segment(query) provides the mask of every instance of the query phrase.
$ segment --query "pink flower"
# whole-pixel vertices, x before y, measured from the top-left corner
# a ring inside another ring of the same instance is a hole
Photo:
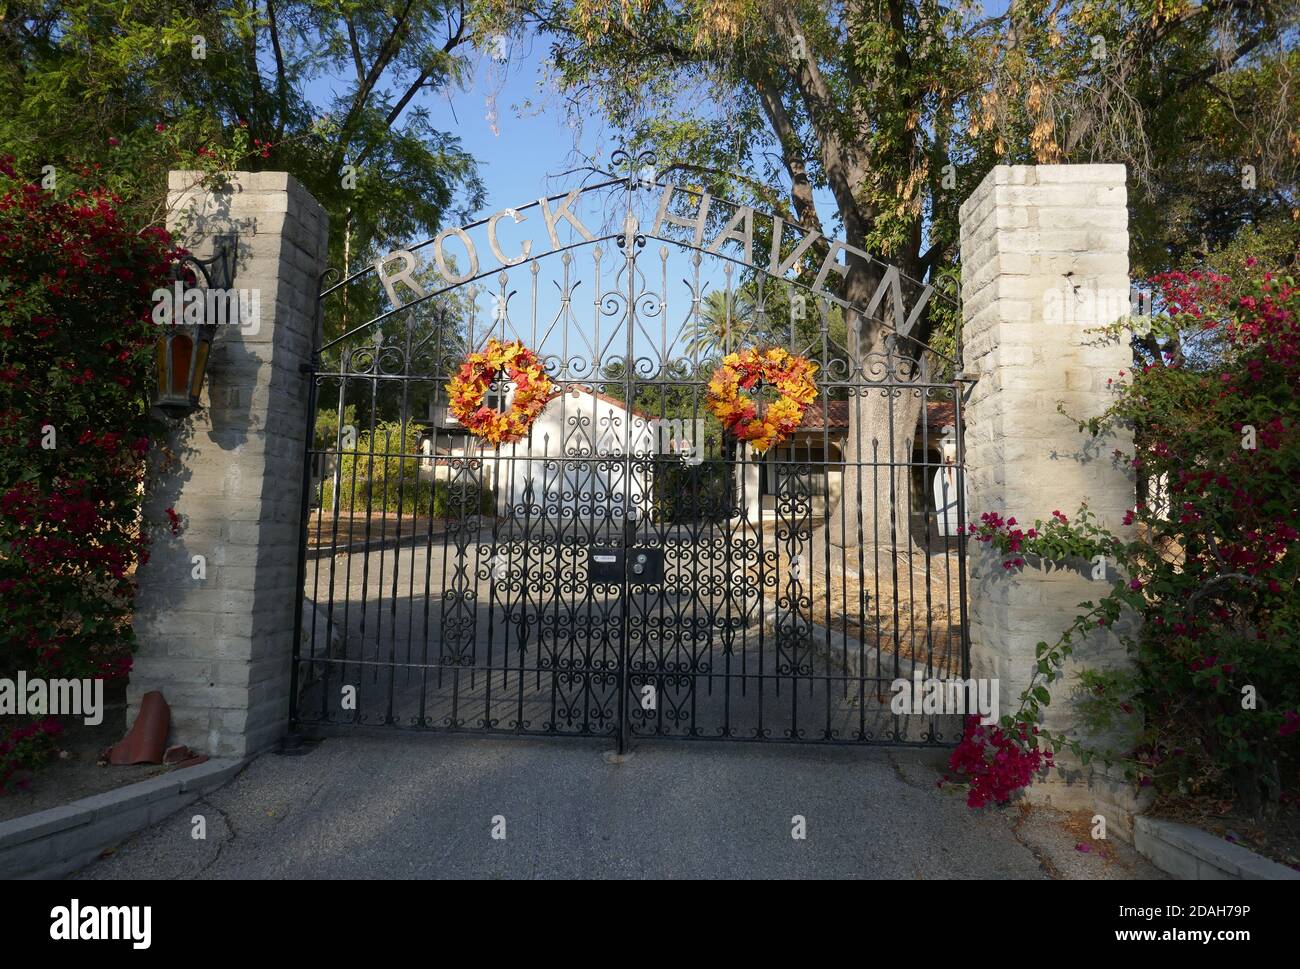
[[[1280,737],[1288,737],[1300,729],[1300,714],[1295,711],[1287,711],[1284,715],[1284,722],[1279,726],[1278,733]]]
[[[1054,766],[1053,755],[1050,750],[1028,747],[1025,727],[1021,725],[1018,734],[1005,731],[997,725],[983,726],[976,715],[967,718],[964,738],[952,754],[949,765],[953,773],[945,778],[948,782],[966,782],[969,786],[967,803],[970,808],[980,808],[990,803],[1003,804],[1017,791]]]

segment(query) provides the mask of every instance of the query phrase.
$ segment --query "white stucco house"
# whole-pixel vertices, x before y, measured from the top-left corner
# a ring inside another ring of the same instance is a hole
[[[493,489],[497,514],[517,517],[555,515],[586,520],[620,519],[639,514],[652,506],[655,461],[634,462],[629,476],[624,455],[665,458],[676,454],[689,464],[704,455],[704,421],[661,421],[616,398],[579,384],[556,392],[534,424],[529,440],[497,449],[467,433],[443,407],[433,407],[427,421],[430,431],[420,443],[422,472],[436,479],[479,483]],[[781,484],[780,465],[799,467],[808,477],[800,490],[809,497],[814,519],[839,499],[849,415],[847,401],[818,402],[810,406],[792,438],[760,458],[746,448],[735,470],[737,495],[748,521],[775,520]],[[922,413],[914,451],[911,508],[919,510],[927,503],[940,535],[954,535],[959,525],[956,519],[955,443],[950,437],[956,409],[951,402],[930,402]]]
[[[634,462],[629,474],[625,455],[649,457],[657,453],[689,455],[702,434],[703,421],[660,421],[614,397],[580,385],[571,385],[555,393],[534,423],[529,439],[497,449],[464,432],[452,416],[435,408],[429,419],[434,430],[421,442],[422,465],[441,481],[471,475],[495,492],[497,514],[516,517],[556,515],[587,520],[624,519],[631,507],[633,518],[650,507],[653,487],[653,461]]]

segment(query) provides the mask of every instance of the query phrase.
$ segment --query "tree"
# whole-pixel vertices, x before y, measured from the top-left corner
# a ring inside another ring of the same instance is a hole
[[[1277,62],[1295,21],[1294,6],[1243,0],[1103,0],[1075,5],[1064,0],[1012,0],[1001,14],[985,15],[976,4],[944,4],[934,0],[625,0],[613,5],[583,0],[490,0],[477,10],[484,25],[540,31],[550,40],[553,70],[575,116],[590,112],[593,101],[634,146],[654,146],[717,193],[766,202],[809,229],[826,234],[814,194],[824,188],[834,200],[834,219],[849,244],[887,260],[911,278],[933,284],[950,281],[958,252],[957,207],[995,163],[1116,159],[1136,163],[1138,185],[1150,185],[1149,173],[1186,155],[1178,134],[1187,131],[1190,105],[1219,99],[1218,83],[1248,63]],[[909,395],[893,407],[873,407],[850,429],[844,495],[857,495],[859,461],[907,464],[921,400]],[[952,342],[953,313],[932,299],[896,371],[908,379],[926,343]],[[884,266],[849,255],[838,295],[854,307],[867,307],[881,284]],[[888,324],[861,312],[848,325],[849,351],[856,360],[887,352]],[[890,490],[905,495],[902,467],[894,486],[876,489],[876,520],[891,516]],[[1238,40],[1227,48],[1214,40],[1225,25]],[[1098,37],[1109,39],[1110,55],[1099,59]]]
[[[127,218],[141,227],[164,221],[168,168],[285,170],[297,177],[331,215],[331,264],[346,267],[371,259],[380,240],[433,234],[451,212],[478,206],[482,192],[474,162],[453,134],[438,129],[417,97],[460,80],[470,39],[463,5],[455,0],[400,0],[392,4],[330,0],[226,0],[210,5],[158,0],[39,0],[9,4],[0,24],[0,96],[7,108],[0,122],[0,152],[14,155],[17,170],[38,178],[47,164],[55,174],[88,166],[121,198]],[[322,105],[307,96],[309,83],[330,78],[332,95]],[[346,307],[342,302],[326,329],[344,326]]]
[[[683,351],[694,359],[708,359],[722,356],[752,337],[755,327],[753,302],[745,298],[746,294],[715,291],[707,294],[699,311],[688,323]]]
[[[793,341],[796,350],[818,343],[824,325],[832,342],[832,357],[846,340],[844,314],[836,304],[821,306],[826,314],[825,322],[813,300],[794,287],[779,284],[761,277],[745,281],[733,290],[714,290],[704,297],[699,312],[688,321],[684,351],[694,359],[704,360],[722,355],[754,342],[783,345]],[[799,300],[798,311],[792,305],[792,300]]]

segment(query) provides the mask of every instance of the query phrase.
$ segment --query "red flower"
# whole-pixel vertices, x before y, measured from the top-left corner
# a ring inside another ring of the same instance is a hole
[[[1285,738],[1290,736],[1300,729],[1300,713],[1293,711],[1287,711],[1284,715],[1284,722],[1279,726],[1278,735]]]
[[[962,740],[951,755],[949,765],[954,774],[944,778],[948,783],[965,782],[969,785],[967,803],[970,808],[980,808],[990,803],[1005,804],[1012,795],[1054,766],[1053,756],[1050,750],[1028,746],[1028,733],[1022,725],[1017,734],[1009,733],[996,725],[980,725],[978,716],[969,716],[966,720],[965,732]]]

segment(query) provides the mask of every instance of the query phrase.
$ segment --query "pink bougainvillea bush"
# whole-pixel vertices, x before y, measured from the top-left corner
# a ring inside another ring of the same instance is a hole
[[[1050,561],[1108,558],[1124,576],[1095,601],[1081,603],[1081,613],[1058,641],[1038,643],[1036,672],[1015,713],[1004,718],[1003,735],[1025,748],[1070,746],[1086,759],[1098,754],[1125,764],[1135,782],[1184,795],[1233,798],[1241,808],[1257,813],[1294,799],[1300,788],[1300,451],[1300,291],[1293,279],[1266,273],[1242,282],[1204,273],[1167,273],[1154,279],[1166,311],[1152,323],[1161,342],[1152,342],[1148,326],[1135,339],[1163,349],[1135,369],[1114,375],[1115,403],[1103,414],[1080,422],[1080,428],[1101,436],[1118,424],[1134,429],[1135,449],[1110,455],[1151,482],[1150,497],[1126,513],[1124,537],[1102,528],[1086,507],[1029,523],[988,511],[969,527],[975,539],[995,547],[1012,582],[1030,557]],[[1038,724],[1069,654],[1083,636],[1103,625],[1115,627],[1136,658],[1132,673],[1086,671],[1079,682],[1067,684],[1092,726],[1104,727],[1140,713],[1142,734],[1132,750],[1089,751],[1063,737],[1022,733]],[[956,769],[979,752],[962,749],[953,760]],[[991,787],[993,800],[1007,788],[1000,782]]]
[[[71,188],[56,194],[18,176],[7,162],[0,160],[0,602],[0,676],[11,677],[20,669],[32,677],[124,677],[134,648],[130,620],[134,570],[146,548],[138,514],[151,426],[147,404],[156,329],[150,319],[150,294],[165,281],[173,256],[166,234],[158,229],[136,234],[123,222],[110,196]],[[0,776],[21,750],[39,747],[48,730],[15,736],[7,723],[0,732]]]
[[[17,727],[12,727],[0,734],[0,795],[15,787],[22,788],[27,786],[29,779],[25,773],[53,759],[57,754],[59,737],[63,729],[60,723],[53,717],[45,717]]]
[[[982,725],[978,716],[967,716],[963,738],[950,757],[950,773],[945,779],[950,782],[967,784],[967,806],[974,808],[1007,803],[1015,793],[1046,773],[1054,764],[1052,750],[1037,743],[1039,729],[1022,722],[1004,727],[998,724]]]

